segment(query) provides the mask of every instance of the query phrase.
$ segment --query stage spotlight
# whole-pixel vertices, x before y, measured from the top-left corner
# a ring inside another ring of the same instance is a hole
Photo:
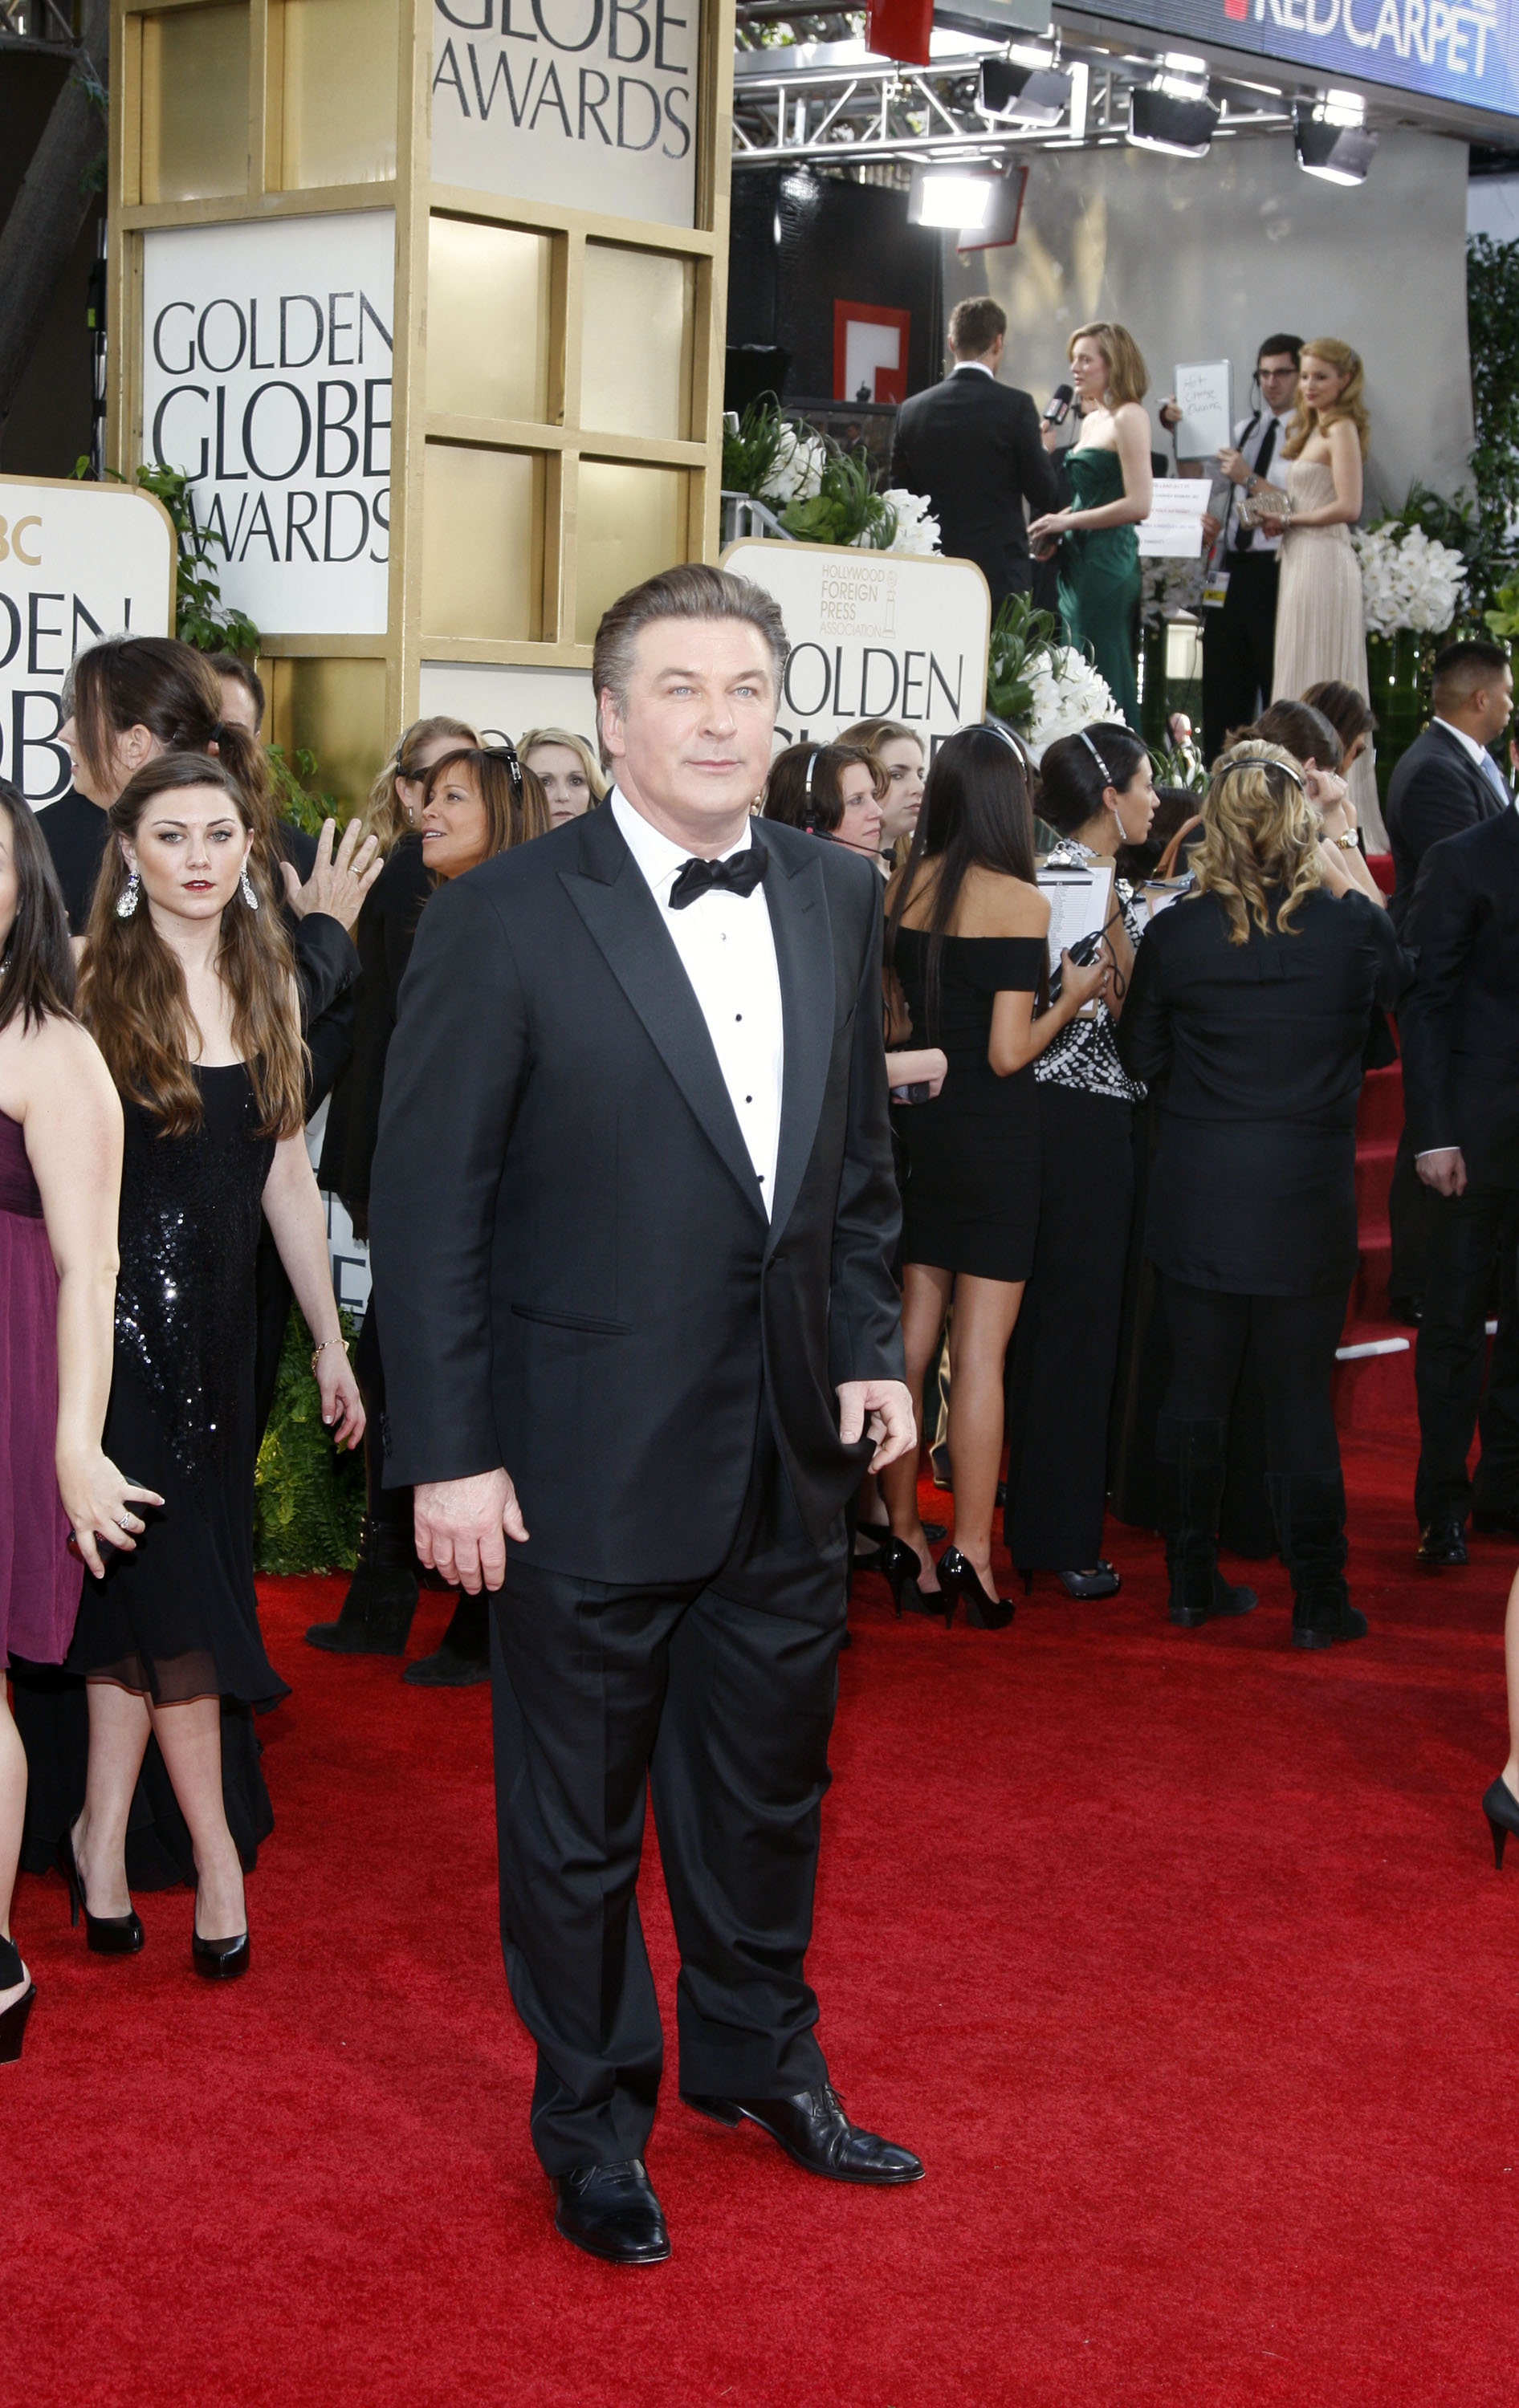
[[[1195,79],[1194,71],[1202,62],[1182,61],[1166,60],[1168,70],[1149,85],[1131,89],[1127,140],[1134,146],[1180,156],[1205,157],[1221,114],[1220,107],[1210,100],[1205,72],[1201,80]]]
[[[1055,68],[1048,58],[1036,64],[1007,56],[982,59],[978,106],[982,114],[1033,125],[1054,125],[1060,122],[1069,105],[1072,86],[1069,74]]]
[[[1306,173],[1339,185],[1353,186],[1364,181],[1378,142],[1378,134],[1364,124],[1364,106],[1356,96],[1331,93],[1318,105],[1297,102],[1294,108],[1295,141],[1298,165]]]
[[[995,168],[912,166],[908,209],[909,222],[969,231],[982,226],[1002,179]]]

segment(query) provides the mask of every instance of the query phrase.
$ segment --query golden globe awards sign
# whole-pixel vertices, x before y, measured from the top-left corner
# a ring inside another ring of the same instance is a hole
[[[394,308],[394,213],[381,210],[246,224],[150,230],[143,238],[143,459],[188,472],[194,523],[211,537],[223,600],[242,609],[266,633],[376,634],[387,630]]]
[[[921,732],[929,755],[957,727],[983,718],[990,619],[990,593],[981,569],[969,562],[909,556],[798,542],[758,540],[735,543],[723,554],[723,566],[766,588],[781,607],[791,646],[778,715],[777,742],[826,740],[855,720],[892,717]]]
[[[433,181],[680,227],[695,224],[695,136],[700,0],[436,0],[432,106]]]
[[[63,719],[60,690],[75,653],[103,635],[124,632],[161,637],[173,632],[175,609],[176,538],[168,515],[155,497],[129,485],[0,477],[0,772],[36,808],[59,797],[72,783],[69,756],[56,738]]]

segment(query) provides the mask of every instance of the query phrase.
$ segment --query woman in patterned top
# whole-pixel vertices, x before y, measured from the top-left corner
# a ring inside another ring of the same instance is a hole
[[[1145,924],[1129,884],[1118,880],[1103,940],[1113,973],[1092,1016],[1071,1019],[1035,1063],[1041,1166],[1038,1241],[1023,1312],[1008,1359],[1009,1472],[1003,1535],[1028,1587],[1034,1569],[1054,1570],[1072,1598],[1105,1598],[1117,1592],[1121,1576],[1100,1555],[1107,1484],[1107,1431],[1117,1350],[1134,1181],[1130,1107],[1145,1092],[1121,1066],[1113,1032]],[[1101,724],[1052,744],[1041,758],[1039,814],[1060,836],[1048,859],[1078,866],[1145,839],[1156,802],[1146,748],[1125,726]]]

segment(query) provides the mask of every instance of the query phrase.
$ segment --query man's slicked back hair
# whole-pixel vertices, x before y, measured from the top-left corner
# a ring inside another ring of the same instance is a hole
[[[704,564],[691,564],[666,570],[622,595],[603,615],[595,640],[591,676],[598,708],[603,692],[609,693],[620,714],[625,715],[638,637],[645,627],[662,621],[718,622],[739,621],[752,625],[764,638],[771,654],[778,695],[790,649],[780,607],[765,589],[752,580]]]

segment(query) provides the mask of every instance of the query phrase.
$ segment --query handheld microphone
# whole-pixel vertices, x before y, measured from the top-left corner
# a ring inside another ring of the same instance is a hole
[[[1074,399],[1073,387],[1068,383],[1062,383],[1055,388],[1042,417],[1041,423],[1048,426],[1057,426],[1063,423],[1069,413]]]

